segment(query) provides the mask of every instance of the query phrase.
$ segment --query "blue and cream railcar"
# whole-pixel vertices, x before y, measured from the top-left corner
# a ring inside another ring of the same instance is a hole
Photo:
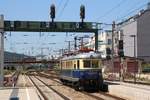
[[[75,56],[67,57],[63,57],[65,58],[61,59],[60,64],[61,69],[60,80],[65,84],[71,83],[77,90],[84,89],[100,89],[103,85],[103,81],[101,68],[102,64],[100,54],[98,54],[94,52],[89,52],[91,53],[87,53],[79,54]]]

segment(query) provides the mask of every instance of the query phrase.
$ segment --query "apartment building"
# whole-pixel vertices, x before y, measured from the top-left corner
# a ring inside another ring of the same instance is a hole
[[[112,31],[110,30],[106,30],[106,31],[99,33],[98,38],[98,51],[102,53],[102,57],[105,58],[106,58],[107,54],[106,56],[106,48],[110,48],[111,50],[112,44]],[[86,46],[92,49],[95,49],[95,39],[93,36],[91,39],[90,37],[88,44]]]

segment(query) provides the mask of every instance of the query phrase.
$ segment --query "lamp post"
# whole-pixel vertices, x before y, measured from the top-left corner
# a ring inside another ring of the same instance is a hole
[[[112,28],[112,49],[111,54],[112,52],[112,60],[111,58],[112,62],[111,60],[112,64],[112,68],[113,76],[115,71],[114,68],[114,39],[116,27],[116,25],[115,21],[113,21]]]
[[[130,37],[133,37],[134,41],[134,58],[136,59],[136,50],[135,45],[136,47],[135,43],[135,39],[136,35],[130,35]],[[134,83],[136,83],[136,67],[134,63]],[[135,61],[136,64],[136,60]]]

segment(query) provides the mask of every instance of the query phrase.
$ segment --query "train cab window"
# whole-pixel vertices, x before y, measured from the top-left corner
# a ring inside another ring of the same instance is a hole
[[[76,69],[76,64],[74,64],[74,69]]]
[[[85,60],[83,61],[84,63],[84,68],[90,68],[91,64],[90,62],[92,61],[89,60]]]
[[[77,69],[79,69],[79,68],[80,63],[78,59],[77,61]]]
[[[98,68],[99,66],[99,61],[97,60],[93,60],[92,63],[92,68]]]

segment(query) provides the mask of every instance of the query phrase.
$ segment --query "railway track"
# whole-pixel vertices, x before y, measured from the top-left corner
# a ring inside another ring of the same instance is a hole
[[[14,75],[13,74],[14,80],[14,85],[15,87],[18,81],[18,78],[20,74],[20,72],[16,71]]]
[[[15,71],[14,73],[7,75],[4,76],[4,84],[3,82],[4,86],[8,87],[11,86],[15,87],[18,80],[18,78],[20,74],[20,72],[19,71]]]
[[[57,91],[52,88],[48,85],[46,84],[42,81],[36,77],[34,76],[31,77],[30,75],[29,78],[37,89],[43,98],[45,100],[49,100],[53,98],[55,100],[70,100],[70,99]]]
[[[36,84],[32,79],[30,76],[29,78],[38,91],[44,99],[44,100],[48,100],[48,99],[41,90],[38,86],[37,84],[36,86]],[[41,99],[41,98],[40,97],[40,99]]]
[[[91,97],[97,100],[105,100],[101,98],[93,95],[90,95]],[[46,85],[48,85],[40,79],[38,77],[38,79]],[[58,83],[62,83],[56,80],[52,80]],[[85,93],[82,94],[87,95],[89,96],[89,94],[85,92]],[[72,100],[73,99],[69,99],[67,100]],[[56,91],[55,88],[54,90]],[[66,100],[68,99],[64,99]],[[52,89],[53,89],[53,88],[52,87]]]
[[[79,92],[87,96],[89,96],[93,98],[93,99],[100,100],[126,100],[119,97],[111,95],[107,93],[102,92],[90,93],[85,91],[81,91],[83,92]],[[54,77],[56,78],[48,76],[47,74],[43,75],[40,73],[37,74],[41,77],[43,77],[58,83],[59,84],[64,85],[57,79],[59,78]],[[67,85],[66,87],[68,87]],[[40,78],[40,80],[41,80],[41,79]],[[45,84],[46,84],[46,83],[45,82]],[[71,87],[70,86],[70,88],[71,88]]]

